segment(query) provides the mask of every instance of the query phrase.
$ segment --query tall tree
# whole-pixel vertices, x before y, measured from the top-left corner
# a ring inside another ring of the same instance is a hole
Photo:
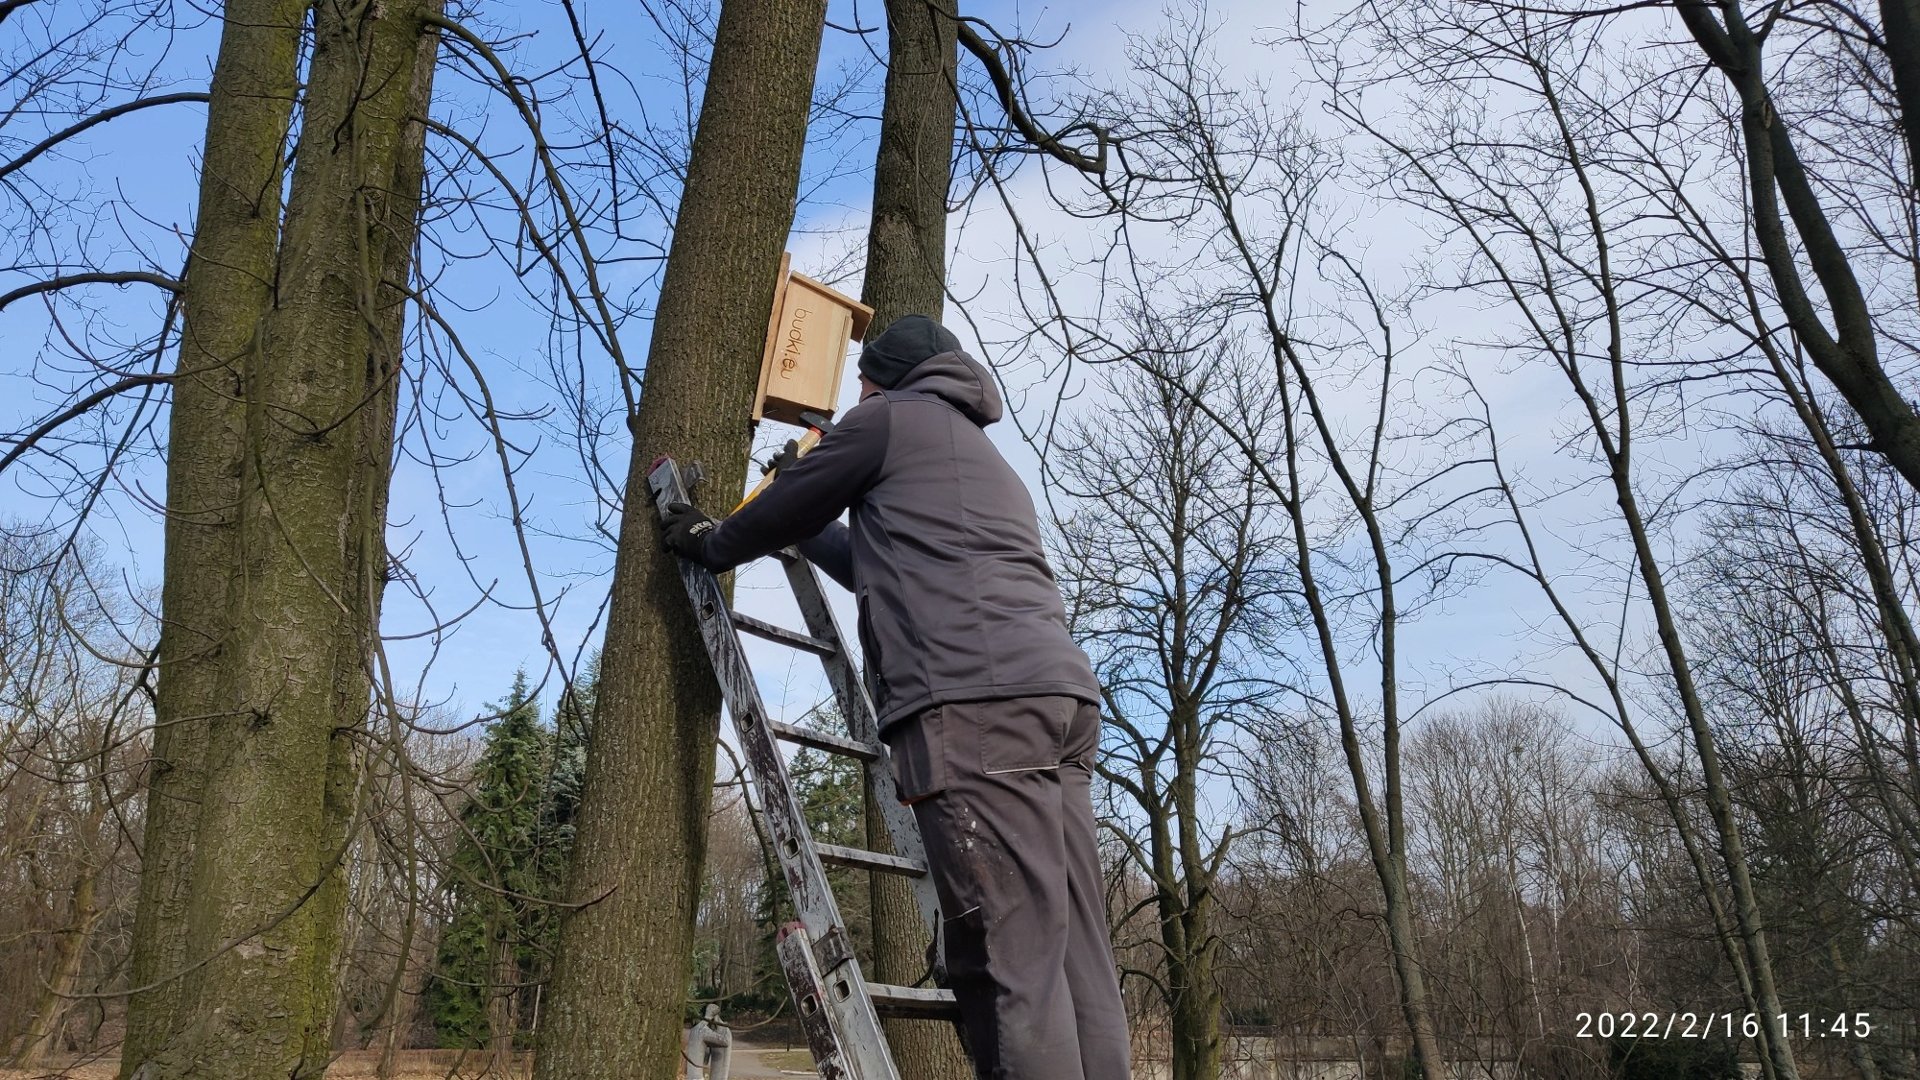
[[[187,915],[186,1013],[160,1049],[126,1067],[145,1077],[319,1076],[330,1057],[338,949],[345,898],[342,859],[360,790],[356,734],[366,721],[385,560],[383,536],[407,269],[418,219],[426,111],[437,44],[435,0],[363,5],[327,0],[314,9],[314,50],[269,307],[240,364],[245,417],[223,648],[215,688]]]
[[[285,141],[296,95],[299,49],[308,0],[236,0],[225,7],[222,37],[212,77],[194,238],[187,265],[181,341],[173,388],[168,450],[167,505],[154,732],[130,979],[135,991],[129,1002],[121,1076],[128,1076],[177,1027],[186,966],[186,915],[209,721],[227,629],[227,572],[234,560],[234,516],[239,497],[244,412],[239,395],[241,361],[270,302],[281,212]]]
[[[946,284],[946,215],[951,180],[956,110],[957,0],[887,0],[888,48],[886,81],[874,176],[862,301],[874,309],[873,326],[878,329],[907,314],[943,315]],[[892,984],[911,984],[926,972],[926,932],[907,881],[894,875],[870,874],[870,892],[873,932],[873,978]],[[908,1080],[961,1080],[971,1073],[963,1050],[949,1025],[890,1019],[884,1023],[897,1067]],[[887,830],[869,789],[865,801],[868,846],[877,851],[891,851]]]
[[[1633,218],[1611,188],[1617,147],[1634,145],[1615,125],[1623,111],[1583,83],[1606,50],[1569,46],[1551,36],[1567,27],[1523,8],[1485,10],[1471,4],[1425,11],[1415,33],[1399,38],[1431,52],[1409,65],[1396,57],[1395,70],[1418,70],[1432,113],[1406,137],[1384,133],[1346,93],[1337,99],[1336,111],[1389,147],[1396,169],[1386,179],[1404,199],[1434,214],[1470,246],[1471,269],[1460,276],[1460,291],[1484,289],[1516,312],[1521,328],[1504,349],[1539,357],[1558,371],[1617,512],[1618,536],[1645,607],[1636,610],[1657,637],[1672,713],[1690,738],[1707,828],[1698,832],[1673,780],[1641,735],[1639,713],[1624,691],[1617,650],[1611,660],[1566,605],[1562,587],[1541,561],[1528,509],[1514,495],[1496,438],[1488,437],[1488,459],[1538,584],[1606,690],[1610,712],[1673,814],[1750,1012],[1767,1017],[1784,1012],[1739,816],[1720,758],[1719,736],[1703,702],[1672,590],[1673,568],[1664,556],[1664,493],[1647,491],[1650,470],[1642,446],[1666,419],[1636,380],[1643,334],[1666,327],[1670,314],[1647,307],[1635,283],[1650,275],[1645,250],[1635,250]],[[1490,125],[1447,112],[1476,86],[1532,95],[1541,123],[1499,144],[1487,141]],[[1780,1030],[1762,1024],[1755,1036],[1767,1080],[1794,1080],[1798,1072],[1791,1043]],[[1592,25],[1569,24],[1582,37],[1602,32]],[[1724,875],[1727,904],[1721,905],[1719,879]],[[1707,865],[1709,843],[1720,865]]]
[[[669,1076],[677,1061],[709,813],[719,695],[674,559],[662,549],[646,473],[660,454],[703,464],[708,479],[694,495],[712,511],[728,510],[744,487],[749,446],[746,429],[780,253],[791,228],[812,89],[825,17],[825,0],[724,0],[716,29],[706,87],[656,313],[640,401],[628,424],[634,435],[588,764],[569,887],[573,907],[565,912],[535,1075],[542,1080]]]
[[[1072,516],[1060,523],[1060,569],[1077,637],[1086,644],[1104,688],[1111,738],[1098,767],[1118,810],[1108,825],[1146,886],[1139,908],[1153,911],[1156,962],[1148,981],[1169,1019],[1174,1080],[1217,1080],[1227,1053],[1218,973],[1224,947],[1218,885],[1237,834],[1225,807],[1211,807],[1210,789],[1232,791],[1240,777],[1234,743],[1270,740],[1276,731],[1268,703],[1285,693],[1259,646],[1284,630],[1291,565],[1276,497],[1262,485],[1258,467],[1213,420],[1217,414],[1255,441],[1269,441],[1278,421],[1278,394],[1252,368],[1236,341],[1223,349],[1150,353],[1097,384],[1105,397],[1133,402],[1137,423],[1155,434],[1145,441],[1099,414],[1073,417],[1046,472],[1050,488],[1066,498]]]
[[[1021,257],[1031,263],[1042,316],[1032,328],[1049,339],[1044,351],[1133,364],[1172,350],[1193,351],[1240,335],[1270,366],[1280,414],[1274,444],[1265,444],[1203,399],[1194,399],[1253,470],[1288,522],[1306,640],[1298,651],[1306,711],[1336,721],[1366,849],[1378,884],[1391,963],[1417,1075],[1436,1080],[1446,1073],[1417,933],[1415,883],[1408,870],[1400,740],[1408,711],[1399,648],[1409,591],[1407,539],[1416,532],[1395,523],[1425,516],[1411,507],[1438,489],[1432,482],[1456,468],[1433,451],[1411,475],[1394,460],[1401,427],[1413,418],[1396,404],[1414,377],[1402,363],[1395,307],[1357,262],[1319,230],[1334,160],[1307,134],[1293,105],[1229,83],[1212,44],[1220,27],[1194,6],[1130,52],[1138,82],[1095,101],[1101,146],[1124,146],[1124,177],[1062,207],[1082,219],[1106,221],[1110,247],[1085,263],[1096,300],[1093,318],[1064,308],[1053,256],[1029,230],[1017,229]],[[1303,299],[1309,265],[1327,292],[1347,301],[1328,316]],[[1343,410],[1363,394],[1370,399],[1365,420],[1353,421]],[[1277,668],[1295,662],[1277,650],[1267,657]],[[1035,441],[1055,439],[1054,425],[1042,424]]]

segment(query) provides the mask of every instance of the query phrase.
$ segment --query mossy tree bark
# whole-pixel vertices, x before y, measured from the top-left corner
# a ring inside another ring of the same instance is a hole
[[[901,316],[918,313],[940,318],[945,296],[945,230],[954,145],[957,13],[955,0],[887,0],[888,66],[875,171],[862,301],[875,309],[872,325],[876,331]]]
[[[874,331],[909,313],[941,317],[945,295],[945,230],[954,143],[957,21],[956,0],[887,0],[888,65],[874,181],[862,302],[874,308]],[[870,977],[886,983],[912,984],[926,973],[926,934],[906,880],[891,875],[871,874],[870,878],[874,965]],[[894,1019],[884,1024],[896,1064],[904,1080],[964,1080],[973,1073],[951,1025]],[[868,843],[875,851],[891,851],[890,841],[869,787],[866,796]]]
[[[825,0],[723,0],[684,191],[660,295],[638,409],[602,663],[598,702],[567,894],[578,905],[565,913],[534,1074],[537,1080],[647,1080],[675,1074],[685,1008],[709,814],[719,696],[673,557],[664,552],[645,477],[660,454],[703,465],[707,478],[694,495],[713,514],[730,509],[744,487],[749,447],[747,426],[781,250],[791,229],[809,107],[825,16]]]
[[[331,859],[346,846],[368,780],[362,742],[350,733],[368,727],[370,706],[377,714],[373,675],[388,562],[385,528],[396,437],[398,390],[425,180],[425,141],[441,33],[427,22],[442,15],[445,0],[417,0],[412,11],[400,10],[397,21],[375,31],[384,37],[366,54],[384,65],[371,71],[392,70],[397,83],[381,107],[398,106],[402,111],[380,117],[379,139],[388,138],[386,125],[397,125],[397,146],[367,176],[391,176],[387,185],[365,184],[363,192],[367,263],[378,276],[362,294],[371,301],[361,314],[367,325],[364,383],[353,444],[343,528],[342,596],[349,598],[351,626],[336,636],[332,661],[334,713],[341,723],[329,745],[322,856]],[[311,992],[315,1005],[306,1034],[306,1060],[323,1068],[331,1054],[338,968],[331,958],[344,931],[348,894],[345,874],[328,875],[310,903],[316,924],[329,936],[328,956],[310,966]],[[391,48],[393,68],[384,67]]]
[[[238,502],[243,411],[239,403],[240,362],[270,301],[280,215],[285,140],[296,94],[299,47],[308,0],[233,0],[225,7],[223,31],[211,82],[195,232],[186,272],[181,345],[171,397],[164,569],[153,744],[130,972],[133,987],[152,987],[130,998],[121,1076],[129,1076],[177,1025],[186,965],[186,915],[208,724],[227,627],[227,570],[233,563],[234,509]]]
[[[245,420],[226,604],[228,620],[209,731],[187,924],[188,975],[181,1016],[162,1047],[134,1068],[147,1078],[319,1077],[327,1063],[344,895],[340,860],[361,788],[355,739],[367,720],[384,560],[383,533],[405,280],[419,214],[422,132],[416,118],[426,110],[435,40],[426,20],[438,12],[435,0],[366,5],[324,0],[316,6],[307,96],[269,307],[241,363]]]

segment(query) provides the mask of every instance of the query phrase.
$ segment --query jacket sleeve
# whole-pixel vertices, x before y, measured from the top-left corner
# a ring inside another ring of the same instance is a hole
[[[799,541],[797,546],[801,554],[849,592],[854,590],[852,567],[850,531],[845,524],[836,521],[829,524],[819,533],[813,537]]]
[[[705,545],[705,563],[718,572],[817,536],[877,481],[884,461],[889,432],[889,407],[885,395],[873,394],[856,406],[801,459],[780,473],[761,495],[719,524],[710,534]]]

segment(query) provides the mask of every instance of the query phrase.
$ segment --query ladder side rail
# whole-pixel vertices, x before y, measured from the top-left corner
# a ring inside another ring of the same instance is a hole
[[[811,636],[835,644],[834,656],[821,658],[829,680],[852,737],[873,746],[878,756],[866,768],[896,856],[926,865],[925,846],[911,808],[900,803],[891,763],[890,749],[879,737],[877,715],[820,583],[818,570],[808,561],[796,555],[782,559],[793,592]],[[937,967],[944,969],[943,943],[940,939],[940,914],[936,888],[930,873],[909,880],[928,940],[936,943]]]
[[[843,1048],[848,1041],[839,1030],[833,1010],[827,1007],[827,992],[804,928],[797,925],[781,930],[776,950],[795,1002],[796,1018],[822,1080],[849,1080],[854,1076]]]
[[[685,559],[679,560],[682,579],[745,761],[760,796],[761,811],[797,915],[818,960],[826,990],[821,1000],[833,1013],[854,1080],[899,1080],[852,946],[770,725],[718,578],[703,567]],[[669,503],[690,501],[676,464],[664,457],[648,475],[658,512],[664,517]],[[800,988],[790,983],[799,1004]]]

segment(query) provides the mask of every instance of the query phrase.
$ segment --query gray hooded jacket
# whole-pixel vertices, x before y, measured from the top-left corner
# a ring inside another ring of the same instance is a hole
[[[963,352],[951,351],[923,360],[895,388],[867,395],[804,457],[783,471],[761,495],[708,534],[704,561],[718,571],[793,545],[858,597],[861,640],[874,704],[882,726],[936,704],[1062,694],[1098,704],[1100,691],[1087,656],[1069,636],[1060,592],[1043,553],[1031,495],[981,429],[1001,418],[1003,403],[986,370]],[[850,510],[850,528],[835,521]]]

